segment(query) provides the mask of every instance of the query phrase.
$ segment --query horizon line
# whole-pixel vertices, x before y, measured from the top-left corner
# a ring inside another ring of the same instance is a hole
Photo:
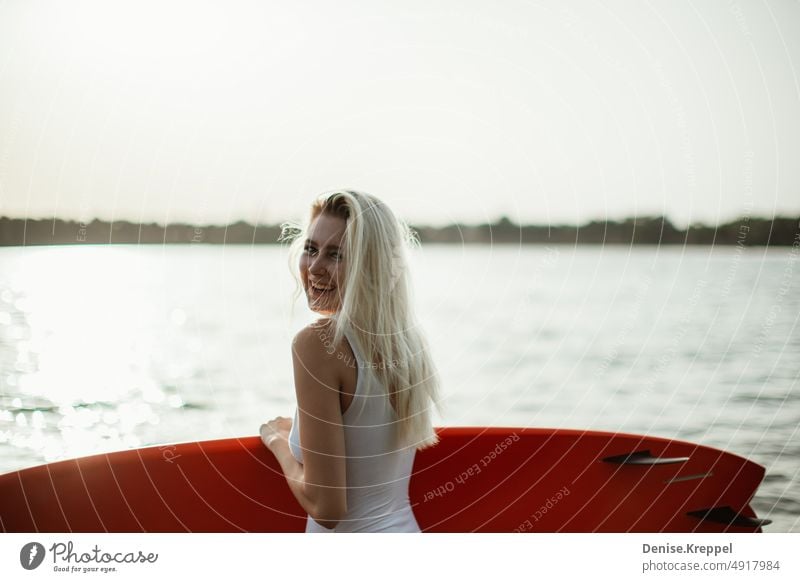
[[[562,227],[578,227],[596,224],[623,224],[633,221],[651,222],[656,221],[667,223],[679,230],[696,227],[713,228],[730,225],[739,222],[796,219],[800,222],[800,214],[795,215],[779,213],[771,216],[761,216],[742,214],[723,222],[719,221],[715,224],[702,221],[689,222],[685,227],[677,226],[672,218],[664,214],[642,214],[617,218],[596,218],[588,219],[581,223],[566,223],[562,222],[540,223],[532,222],[528,223],[516,222],[506,215],[502,215],[493,222],[452,222],[440,225],[426,224],[421,222],[403,221],[411,227],[438,229],[453,227],[485,227],[496,226],[543,227],[555,228]],[[222,228],[239,225],[246,225],[256,227],[275,227],[295,220],[287,219],[275,222],[251,222],[242,218],[226,224],[191,222],[181,220],[172,222],[146,221],[134,221],[127,219],[108,220],[95,217],[88,222],[81,219],[56,217],[48,218],[17,217],[2,215],[0,220],[11,221],[39,222],[43,221],[73,223],[88,225],[95,223],[126,223],[136,225],[153,225],[161,227],[176,226],[201,226],[205,228]]]

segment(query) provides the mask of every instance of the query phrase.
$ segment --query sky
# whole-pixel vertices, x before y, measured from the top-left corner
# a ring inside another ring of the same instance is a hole
[[[793,1],[518,1],[309,1],[271,2],[29,1],[0,2],[0,216],[194,224],[273,223],[302,216],[316,194],[338,188],[365,190],[387,201],[401,217],[414,224],[479,223],[506,216],[519,223],[570,224],[632,216],[666,215],[677,225],[724,222],[740,216],[800,215],[800,3]]]

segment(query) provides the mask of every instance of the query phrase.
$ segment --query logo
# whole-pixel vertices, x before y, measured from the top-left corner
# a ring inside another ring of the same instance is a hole
[[[23,568],[27,570],[32,570],[38,567],[44,559],[45,555],[45,549],[42,544],[35,542],[30,542],[23,546],[20,552],[20,562]]]

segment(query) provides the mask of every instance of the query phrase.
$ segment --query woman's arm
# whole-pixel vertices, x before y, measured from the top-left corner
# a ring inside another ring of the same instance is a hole
[[[292,353],[300,432],[300,439],[303,450],[303,464],[298,463],[291,453],[286,438],[272,438],[270,444],[270,449],[279,461],[291,490],[307,513],[322,526],[333,529],[346,513],[346,468],[343,424],[339,395],[339,379],[335,354],[330,354],[323,342],[322,328],[317,324],[305,328],[296,335],[292,344]]]
[[[290,489],[302,507],[308,514],[313,515],[314,511],[313,502],[305,493],[304,474],[304,466],[297,461],[291,452],[288,443],[288,434],[291,427],[291,419],[279,417],[261,426],[261,433],[262,441],[276,458],[281,467]]]

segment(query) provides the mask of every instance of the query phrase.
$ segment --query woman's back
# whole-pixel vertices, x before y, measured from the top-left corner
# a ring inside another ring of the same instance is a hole
[[[344,333],[357,361],[357,381],[352,400],[342,415],[346,455],[347,513],[334,530],[323,527],[308,516],[306,532],[420,532],[409,502],[408,489],[416,451],[414,447],[398,449],[395,438],[398,428],[397,415],[390,402],[387,391],[363,357],[349,329]],[[289,437],[290,451],[299,462],[303,463],[297,408]]]

